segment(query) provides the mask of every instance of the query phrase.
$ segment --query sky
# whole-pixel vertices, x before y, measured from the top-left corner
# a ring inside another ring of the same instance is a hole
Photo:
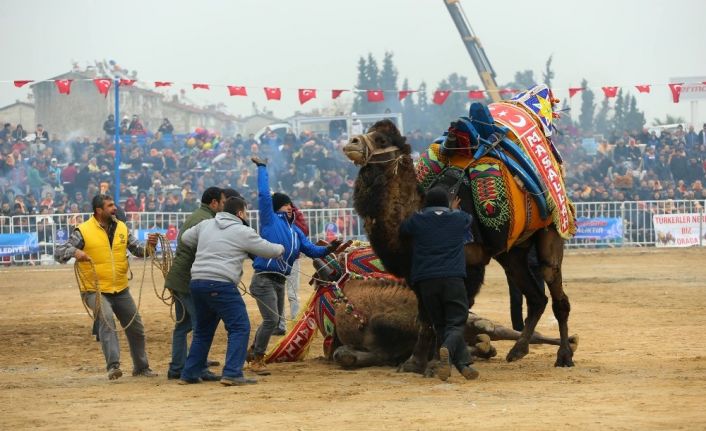
[[[96,60],[114,60],[122,67],[139,72],[139,80],[183,82],[187,97],[199,103],[224,103],[234,115],[251,115],[253,102],[283,117],[296,111],[330,106],[330,88],[354,88],[358,58],[371,53],[381,62],[385,51],[391,51],[401,79],[408,78],[413,88],[424,80],[432,91],[438,82],[454,72],[467,76],[471,85],[482,85],[442,0],[258,0],[140,1],[64,0],[60,1],[2,0],[0,12],[0,47],[3,54],[0,81],[23,79],[43,80],[70,70],[73,60],[84,66]],[[706,0],[594,0],[494,1],[460,0],[471,26],[481,41],[501,83],[512,81],[516,70],[532,69],[539,80],[547,58],[552,55],[556,75],[553,84],[559,98],[568,98],[567,88],[579,86],[584,77],[601,99],[601,86],[655,84],[650,95],[637,95],[639,108],[645,111],[649,123],[668,114],[691,119],[690,103],[673,104],[666,84],[671,77],[706,76]],[[249,86],[250,98],[229,97],[224,87],[207,91],[190,89],[190,82]],[[26,97],[26,91],[0,82],[0,107]],[[300,107],[296,88],[318,88],[319,98]],[[262,86],[283,87],[283,101],[265,102]],[[696,125],[706,122],[706,99],[697,110]],[[574,96],[571,106],[578,115],[580,96]]]

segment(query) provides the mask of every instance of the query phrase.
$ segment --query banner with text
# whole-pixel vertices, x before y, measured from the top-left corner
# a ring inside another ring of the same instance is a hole
[[[161,234],[167,238],[170,242],[171,247],[172,251],[176,251],[178,231],[175,225],[170,225],[167,229],[158,228],[146,229],[140,229],[136,230],[136,238],[143,243],[146,242],[150,233],[157,233]],[[161,251],[160,243],[158,243],[157,248],[157,252]]]
[[[0,257],[39,253],[38,240],[38,236],[36,232],[32,232],[30,233],[4,234],[0,234]]]
[[[607,218],[599,217],[595,218],[579,217],[576,221],[577,231],[574,238],[579,239],[604,240],[623,239],[623,222],[622,218]]]
[[[706,215],[695,213],[689,213],[685,214],[666,214],[653,216],[653,223],[655,231],[656,247],[685,247],[702,245],[706,236],[704,230],[706,219]]]

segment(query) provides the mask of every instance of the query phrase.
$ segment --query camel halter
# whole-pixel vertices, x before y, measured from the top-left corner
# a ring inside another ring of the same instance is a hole
[[[363,166],[369,163],[386,163],[391,162],[396,160],[402,156],[397,157],[393,157],[389,159],[384,160],[372,161],[371,159],[376,156],[389,153],[392,153],[399,150],[399,148],[392,146],[382,149],[376,148],[373,144],[373,140],[371,137],[371,135],[376,132],[372,132],[365,134],[358,136],[364,144],[364,160],[361,165]]]

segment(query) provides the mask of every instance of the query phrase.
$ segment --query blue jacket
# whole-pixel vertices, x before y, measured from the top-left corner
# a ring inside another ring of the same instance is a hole
[[[267,170],[265,166],[258,166],[258,189],[259,223],[261,237],[270,242],[283,245],[285,249],[282,259],[286,260],[287,266],[281,260],[256,257],[252,265],[256,272],[277,272],[288,276],[291,271],[291,267],[301,252],[312,258],[325,257],[327,248],[323,246],[317,246],[310,242],[301,230],[287,216],[285,212],[274,212]]]
[[[413,250],[412,269],[410,279],[411,284],[430,279],[441,278],[466,278],[466,270],[464,248],[465,240],[471,225],[471,218],[467,213],[445,207],[427,207],[404,221],[400,227],[400,235],[412,238]]]

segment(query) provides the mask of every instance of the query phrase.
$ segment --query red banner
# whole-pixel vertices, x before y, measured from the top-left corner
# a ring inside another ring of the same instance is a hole
[[[316,90],[314,89],[299,89],[298,92],[298,96],[299,100],[302,105],[307,102],[315,98],[316,98]]]
[[[246,87],[242,86],[227,86],[229,93],[230,96],[247,96],[247,92]]]

